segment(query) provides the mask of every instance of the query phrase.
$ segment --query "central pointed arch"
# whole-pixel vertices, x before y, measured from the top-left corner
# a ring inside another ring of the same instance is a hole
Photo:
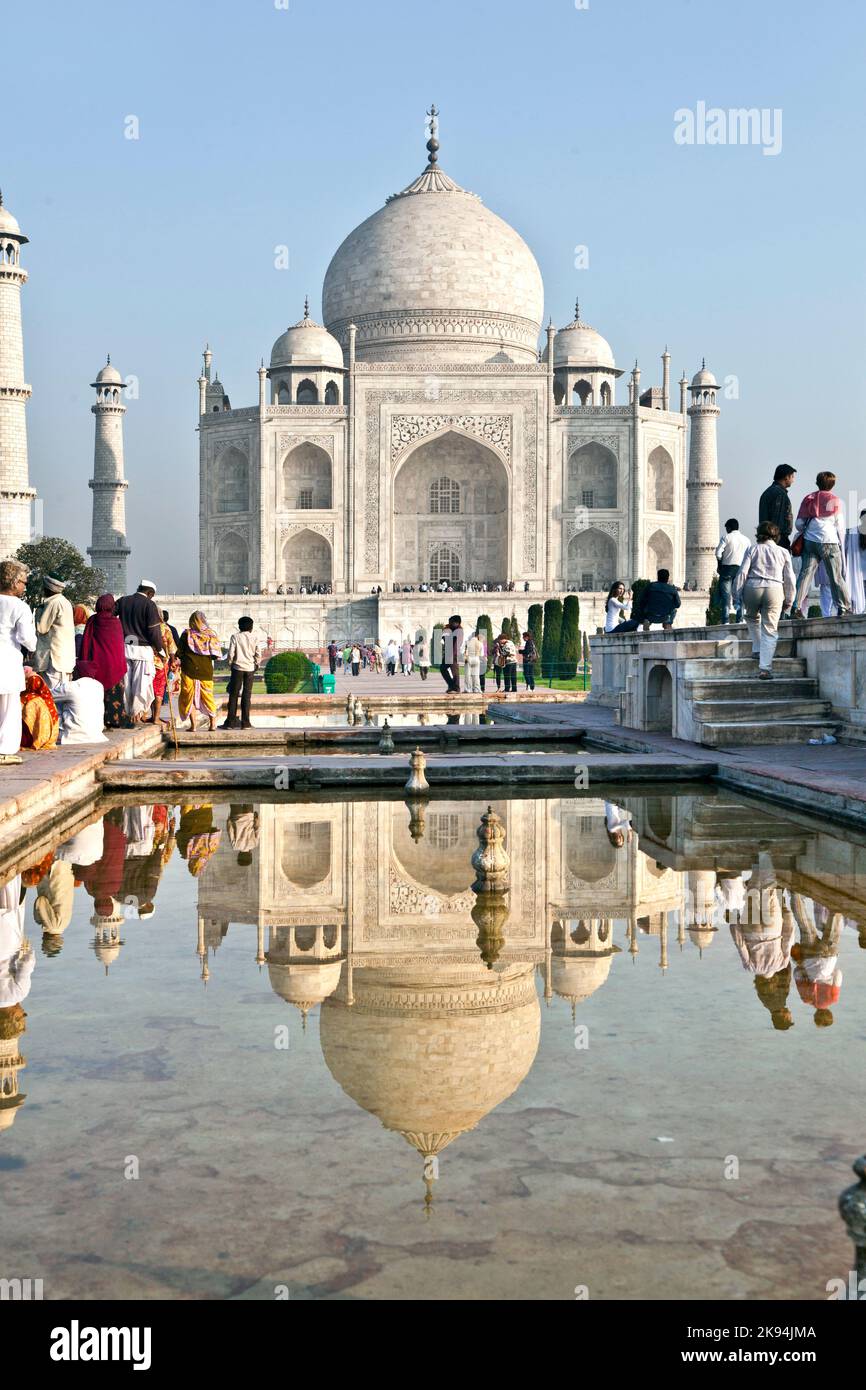
[[[392,484],[391,549],[391,577],[399,584],[416,584],[430,578],[432,555],[437,551],[450,551],[456,559],[460,580],[498,582],[510,579],[511,534],[510,529],[511,480],[509,469],[499,453],[476,436],[455,428],[448,427],[418,442],[397,465]]]

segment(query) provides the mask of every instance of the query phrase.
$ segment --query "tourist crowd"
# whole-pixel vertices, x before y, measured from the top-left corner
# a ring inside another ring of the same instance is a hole
[[[530,631],[524,632],[518,646],[505,630],[488,645],[486,629],[475,627],[466,639],[460,615],[452,615],[440,633],[441,655],[439,669],[449,694],[485,692],[488,671],[492,670],[497,690],[505,694],[516,693],[518,660],[522,662],[525,689],[534,690],[539,655],[535,639]],[[431,664],[431,643],[424,629],[419,629],[414,639],[393,637],[383,647],[377,642],[369,643],[351,642],[341,646],[332,638],[327,647],[328,666],[332,675],[340,671],[355,677],[367,670],[393,677],[397,675],[410,676],[417,671],[422,681],[427,680]]]
[[[33,611],[23,600],[28,574],[24,565],[11,559],[0,563],[0,763],[20,763],[20,748],[52,748],[58,744],[105,742],[105,729],[134,727],[140,723],[174,722],[172,696],[176,694],[179,717],[194,731],[199,713],[205,716],[212,731],[216,726],[214,663],[223,656],[222,644],[201,610],[193,613],[182,633],[170,624],[168,612],[156,607],[154,582],[143,579],[135,592],[116,600],[110,593],[98,597],[93,608],[71,603],[64,593],[65,582],[50,575],[43,578],[43,599]],[[224,728],[249,728],[252,685],[262,654],[250,617],[242,617],[229,643],[229,706]]]
[[[856,527],[846,528],[841,499],[835,494],[836,475],[826,469],[817,474],[815,488],[803,497],[795,517],[790,495],[797,471],[787,464],[776,467],[773,481],[760,496],[754,541],[743,531],[737,518],[728,519],[715,551],[718,573],[718,604],[721,622],[745,620],[758,666],[758,679],[770,680],[781,618],[802,619],[814,583],[818,586],[822,617],[866,613],[866,507],[860,511]],[[609,588],[605,609],[605,633],[622,633],[659,624],[669,632],[681,600],[667,570],[659,570],[656,581],[641,587],[626,618],[630,597],[622,580]],[[800,564],[796,576],[793,561],[799,558]]]

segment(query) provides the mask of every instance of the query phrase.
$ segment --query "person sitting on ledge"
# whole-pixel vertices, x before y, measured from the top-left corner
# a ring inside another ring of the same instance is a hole
[[[616,631],[620,633],[635,631],[641,625],[644,631],[649,631],[651,624],[661,624],[665,631],[671,631],[676,610],[681,606],[680,596],[676,587],[669,582],[670,577],[668,569],[658,569],[656,582],[652,582],[644,587],[633,607],[633,615],[631,619],[619,625]]]

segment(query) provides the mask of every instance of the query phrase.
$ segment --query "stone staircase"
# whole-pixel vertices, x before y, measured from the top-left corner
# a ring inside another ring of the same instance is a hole
[[[792,655],[794,645],[791,639],[779,638],[771,681],[758,680],[758,657],[752,657],[749,639],[732,636],[728,649],[731,655],[689,659],[685,666],[685,693],[694,720],[695,741],[709,747],[802,742],[836,731],[839,722],[831,718],[831,702],[819,698],[817,681],[807,676],[805,661]]]

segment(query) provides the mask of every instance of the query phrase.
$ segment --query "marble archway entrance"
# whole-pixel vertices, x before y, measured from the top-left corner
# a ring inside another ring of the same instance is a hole
[[[467,581],[506,582],[510,575],[509,478],[505,464],[490,447],[453,429],[420,443],[402,462],[394,478],[391,536],[391,577],[395,583],[417,585],[441,573],[446,555],[448,573]]]

